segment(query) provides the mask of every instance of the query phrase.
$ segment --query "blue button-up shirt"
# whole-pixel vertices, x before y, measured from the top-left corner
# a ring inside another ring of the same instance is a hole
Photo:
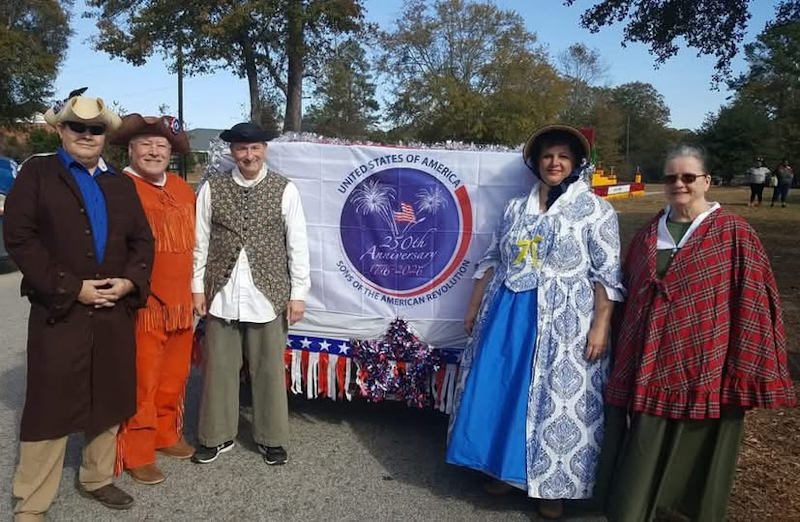
[[[108,217],[105,197],[103,192],[96,180],[96,176],[105,173],[116,174],[100,157],[96,170],[92,173],[85,167],[68,154],[63,148],[59,148],[57,153],[59,158],[77,182],[83,198],[86,212],[89,219],[93,235],[97,264],[102,263],[107,242],[108,226]]]

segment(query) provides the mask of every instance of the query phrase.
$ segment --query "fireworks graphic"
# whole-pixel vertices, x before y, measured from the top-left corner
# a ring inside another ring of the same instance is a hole
[[[441,190],[437,185],[432,188],[424,188],[418,191],[416,195],[416,199],[418,206],[419,212],[428,212],[434,216],[441,208],[445,208],[448,202]]]
[[[390,228],[395,238],[398,234],[398,230],[392,209],[392,204],[396,198],[396,193],[394,189],[383,184],[376,180],[368,180],[354,191],[353,200],[356,210],[364,215],[371,214],[378,214]]]
[[[386,185],[377,180],[368,180],[354,191],[353,200],[356,211],[364,215],[377,214],[387,224],[395,238],[404,237],[407,232],[426,220],[426,216],[420,217],[415,213],[426,213],[431,216],[435,215],[448,205],[448,200],[439,186],[419,189],[415,196],[415,205],[405,202],[399,202],[399,210],[395,210],[393,206],[397,201],[397,194],[394,188]],[[401,231],[398,227],[398,223],[405,223]]]

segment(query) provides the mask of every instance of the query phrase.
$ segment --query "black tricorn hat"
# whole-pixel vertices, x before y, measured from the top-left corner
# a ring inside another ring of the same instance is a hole
[[[267,142],[277,137],[279,133],[273,130],[266,130],[256,123],[245,122],[234,125],[231,129],[223,131],[219,137],[224,141],[230,143],[244,143]]]

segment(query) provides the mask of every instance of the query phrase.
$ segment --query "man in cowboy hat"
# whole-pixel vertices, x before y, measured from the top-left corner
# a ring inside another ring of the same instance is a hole
[[[21,292],[31,303],[28,331],[27,390],[20,431],[20,457],[13,484],[16,520],[42,520],[56,494],[61,477],[68,434],[83,431],[86,443],[76,485],[81,494],[114,509],[128,509],[134,500],[112,483],[116,452],[116,435],[119,424],[135,412],[136,386],[133,310],[143,306],[147,300],[153,256],[153,239],[132,180],[116,172],[101,156],[107,132],[120,126],[120,118],[106,107],[102,100],[81,96],[82,90],[46,112],[45,120],[56,128],[62,143],[56,154],[32,158],[24,164],[6,201],[4,219],[5,246],[23,274]]]
[[[123,170],[134,182],[154,237],[156,252],[150,284],[150,295],[145,308],[139,310],[136,323],[137,364],[137,413],[123,424],[118,435],[117,472],[125,468],[136,482],[149,485],[161,483],[166,477],[156,463],[156,451],[175,459],[188,459],[195,451],[183,438],[184,391],[190,368],[193,322],[191,288],[194,241],[195,195],[191,187],[181,178],[167,171],[172,152],[184,155],[189,152],[188,138],[178,119],[167,116],[147,118],[135,113],[126,116],[112,138],[113,143],[127,146],[131,165]]]
[[[202,362],[203,375],[199,427],[200,446],[191,460],[196,463],[208,463],[233,447],[238,425],[239,375],[243,351],[247,357],[252,386],[254,440],[268,465],[287,463],[288,409],[285,385],[284,360],[288,324],[293,324],[303,318],[305,297],[310,289],[309,256],[304,215],[298,190],[290,180],[266,168],[267,141],[274,136],[254,123],[240,123],[220,134],[220,138],[228,142],[236,166],[225,175],[212,178],[199,190],[196,219],[196,241],[192,289],[195,313],[206,318],[207,349]]]

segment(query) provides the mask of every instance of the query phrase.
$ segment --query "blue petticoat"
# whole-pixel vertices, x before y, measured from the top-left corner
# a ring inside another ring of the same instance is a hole
[[[502,284],[497,291],[483,327],[471,369],[466,381],[464,392],[451,434],[446,457],[448,463],[464,466],[481,471],[506,482],[527,485],[526,450],[526,430],[527,408],[532,375],[532,364],[537,334],[537,290],[515,293]]]

